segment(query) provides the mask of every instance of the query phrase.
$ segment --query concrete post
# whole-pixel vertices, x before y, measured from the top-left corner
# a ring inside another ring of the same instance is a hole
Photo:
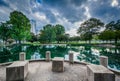
[[[69,62],[73,64],[74,62],[74,55],[72,51],[70,51],[69,54]]]
[[[106,67],[108,67],[108,57],[106,56],[100,56],[100,65],[102,65]]]
[[[25,61],[26,59],[26,53],[25,52],[21,52],[19,55],[19,60],[21,61]]]
[[[50,51],[46,51],[46,61],[50,61],[51,59],[51,52]]]

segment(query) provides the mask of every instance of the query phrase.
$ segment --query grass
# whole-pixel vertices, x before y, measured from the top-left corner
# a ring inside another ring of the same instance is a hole
[[[47,43],[33,42],[25,42],[21,44],[25,44],[30,45],[38,46],[42,44],[65,44],[73,46],[87,45],[104,45],[108,44],[113,45],[120,46],[120,42],[119,40],[118,44],[115,44],[113,40],[113,42],[107,41],[108,42],[98,41],[92,40],[90,44],[87,40],[87,42],[85,41],[77,41],[63,42],[57,43],[57,41],[51,43]]]
[[[106,44],[115,45],[113,41],[112,43],[110,42],[95,41],[91,41],[91,43],[84,41],[77,41],[79,42],[75,41],[71,41],[73,42],[60,42],[59,44],[65,44],[73,46],[87,45],[105,45]],[[24,43],[26,44],[33,45],[37,46],[35,45],[41,45],[43,43],[37,42],[32,42],[34,43],[28,42]],[[48,44],[58,44],[57,42],[53,42],[51,43],[45,43]],[[116,46],[120,46],[120,43],[119,43],[117,44],[116,45]]]

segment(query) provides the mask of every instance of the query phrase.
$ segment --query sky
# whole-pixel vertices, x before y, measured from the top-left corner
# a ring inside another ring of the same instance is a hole
[[[11,11],[17,10],[23,12],[30,20],[34,20],[36,21],[36,25],[37,31],[41,30],[42,29],[44,25],[48,24],[57,25],[55,24],[60,24],[64,26],[66,31],[66,33],[70,34],[72,36],[76,36],[77,34],[77,30],[80,26],[81,23],[88,19],[93,17],[96,18],[97,18],[106,23],[110,22],[111,21],[115,21],[119,19],[120,19],[120,0],[0,0],[0,22],[5,22],[3,21],[9,20],[9,16]]]

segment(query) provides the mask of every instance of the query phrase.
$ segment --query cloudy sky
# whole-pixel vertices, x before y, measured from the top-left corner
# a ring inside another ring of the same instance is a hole
[[[116,20],[120,19],[120,0],[0,0],[0,22],[5,22],[3,21],[9,20],[9,15],[11,11],[17,10],[23,12],[31,21],[31,19],[36,20],[37,27],[37,31],[38,30],[42,29],[43,26],[47,24],[51,24],[55,25],[56,24],[60,24],[64,26],[66,30],[66,32],[73,36],[76,35],[76,31],[80,25],[80,23],[92,17],[98,18],[102,20],[102,21],[106,23],[112,21],[112,20],[116,21]]]

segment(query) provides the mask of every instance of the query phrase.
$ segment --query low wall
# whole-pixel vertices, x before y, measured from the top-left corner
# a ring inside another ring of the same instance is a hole
[[[90,63],[79,61],[74,61],[75,64],[80,64],[85,65],[92,64]],[[14,61],[12,62],[0,63],[0,66],[4,66],[12,64]],[[37,60],[27,60],[30,62],[34,62],[45,61],[46,63],[46,60],[44,59],[41,59]],[[116,74],[120,75],[120,71],[114,70],[110,68],[107,68],[112,71]],[[69,60],[64,60],[64,62],[69,62]],[[51,59],[51,61],[52,61],[52,60]]]

